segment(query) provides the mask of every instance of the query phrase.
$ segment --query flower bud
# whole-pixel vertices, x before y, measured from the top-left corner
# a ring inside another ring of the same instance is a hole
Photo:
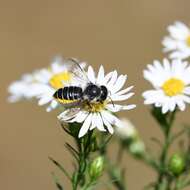
[[[141,140],[137,139],[137,140],[133,142],[129,145],[129,149],[130,153],[137,157],[142,157],[145,152],[145,146],[143,142]]]
[[[127,140],[131,139],[132,140],[136,138],[137,136],[137,132],[133,124],[127,119],[122,119],[121,126],[116,128],[116,135],[122,140]]]
[[[179,154],[175,153],[176,154],[173,154],[169,161],[169,167],[168,165],[170,172],[171,172],[175,175],[177,176],[181,174],[183,171],[185,167],[185,161],[183,156]]]
[[[91,180],[95,180],[99,177],[100,177],[103,171],[104,167],[104,158],[101,156],[100,156],[96,158],[91,162],[89,169],[89,173]]]

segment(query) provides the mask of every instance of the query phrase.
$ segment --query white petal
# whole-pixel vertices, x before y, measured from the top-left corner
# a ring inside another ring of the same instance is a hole
[[[101,115],[99,113],[97,114],[96,115],[96,124],[97,128],[101,131],[106,131],[103,125],[103,123]]]
[[[107,128],[110,133],[113,134],[114,130],[110,123],[105,119],[103,114],[102,113],[103,122]]]
[[[93,114],[92,115],[92,123],[90,129],[90,130],[94,130],[92,129],[96,128],[96,113],[95,113]]]
[[[178,99],[176,103],[177,103],[178,106],[181,111],[184,111],[186,106],[185,105],[185,104],[182,100]]]
[[[172,113],[175,109],[176,105],[175,98],[171,98],[169,104],[169,109]]]
[[[152,104],[157,103],[157,105],[164,101],[165,97],[165,96],[162,90],[149,90],[145,91],[142,95],[145,99],[144,104]]]
[[[190,52],[185,51],[181,51],[178,50],[174,51],[168,56],[172,59],[185,59],[189,57],[190,56]]]
[[[117,74],[118,76],[117,71],[114,71],[109,82],[107,84],[107,88],[111,91],[113,86],[115,83],[117,79]]]
[[[46,111],[49,112],[56,108],[58,106],[58,102],[56,100],[52,100],[51,104],[47,107]]]
[[[110,124],[115,125],[118,127],[121,127],[122,126],[122,122],[115,116],[107,111],[103,110],[105,111],[102,111],[102,114],[104,117]]]
[[[121,89],[125,83],[127,79],[127,75],[120,75],[117,80],[111,91],[112,94],[115,93]]]
[[[168,113],[169,107],[168,102],[165,102],[163,106],[162,107],[162,112],[164,115],[167,111]]]
[[[124,95],[116,96],[118,95],[111,95],[110,98],[114,101],[119,101],[126,100],[133,96],[135,94],[132,92]]]
[[[184,92],[184,94],[190,95],[190,87],[185,87]]]
[[[108,104],[107,103],[106,108],[112,112],[117,112],[123,110],[128,110],[132,109],[136,107],[136,105],[123,105],[125,106],[114,104]]]
[[[88,131],[90,127],[91,123],[92,114],[89,114],[85,121],[84,122],[79,132],[78,138],[79,137],[80,138],[85,135]]]
[[[105,76],[103,81],[103,85],[106,85],[107,87],[107,84],[110,80],[114,72],[111,72],[109,73]]]
[[[92,67],[90,65],[88,68],[88,76],[89,80],[93,83],[95,83],[95,79],[96,81],[95,77],[95,73]]]
[[[176,22],[172,25],[168,26],[168,30],[170,33],[170,34],[174,39],[179,40],[185,40],[189,34],[189,30],[188,29],[185,25],[180,22]]]
[[[134,86],[131,86],[127,88],[116,93],[115,95],[119,96],[120,95],[126,94],[128,92],[132,89],[133,89]]]
[[[180,95],[181,98],[184,102],[189,103],[190,103],[190,97],[185,95]]]
[[[42,97],[41,98],[38,103],[40,106],[48,103],[54,98],[50,96],[44,96]]]
[[[165,37],[162,42],[162,43],[164,47],[163,51],[166,52],[173,50],[176,50],[178,45],[177,44],[176,40],[172,39],[174,38],[169,37]]]
[[[97,84],[101,85],[103,83],[104,75],[104,69],[102,65],[101,65],[99,69],[98,75],[97,78]]]
[[[71,122],[76,122],[80,123],[84,122],[84,121],[88,115],[89,113],[85,111],[81,111],[77,114],[76,115],[73,119],[69,121],[69,122],[73,123]]]

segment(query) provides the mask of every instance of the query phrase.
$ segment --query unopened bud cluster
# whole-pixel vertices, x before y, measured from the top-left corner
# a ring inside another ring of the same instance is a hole
[[[137,131],[136,132],[135,126],[131,123],[132,122],[126,119],[123,119],[122,121],[122,125],[121,127],[116,129],[116,133],[118,137],[121,141],[121,142],[129,151],[129,152],[135,156],[140,157],[144,154],[145,150],[145,146],[143,142],[140,138]]]
[[[96,180],[97,178],[101,176],[104,168],[104,157],[100,156],[96,158],[91,162],[91,163],[89,167],[89,175],[92,181]]]
[[[175,153],[176,154],[173,154],[169,161],[169,166],[168,164],[169,170],[173,175],[177,176],[179,175],[184,171],[185,167],[185,161],[183,156],[179,154]]]

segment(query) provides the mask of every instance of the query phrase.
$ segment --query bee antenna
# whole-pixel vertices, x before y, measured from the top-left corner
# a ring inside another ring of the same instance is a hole
[[[114,108],[115,106],[115,105],[113,101],[110,96],[108,96],[111,101],[111,102],[113,106]]]

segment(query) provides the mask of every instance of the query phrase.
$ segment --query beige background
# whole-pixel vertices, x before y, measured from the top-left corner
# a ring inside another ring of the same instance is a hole
[[[150,87],[147,82],[142,79],[142,71],[147,63],[151,63],[153,59],[162,59],[164,55],[162,53],[161,39],[166,33],[166,26],[176,20],[181,20],[187,23],[190,23],[190,15],[189,13],[190,1],[186,0],[77,0],[30,0],[5,1],[0,0],[0,63],[1,67],[0,72],[0,98],[1,119],[0,130],[0,190],[51,190],[56,189],[51,179],[50,172],[55,169],[47,158],[50,155],[63,162],[66,167],[71,171],[71,161],[69,156],[64,147],[64,143],[70,139],[60,130],[55,113],[46,113],[44,108],[38,107],[36,103],[26,102],[18,103],[13,105],[6,102],[7,94],[6,89],[10,82],[19,78],[21,74],[43,67],[48,65],[54,55],[61,54],[67,57],[76,57],[87,61],[97,68],[101,63],[105,66],[107,71],[115,69],[122,73],[127,73],[129,77],[128,85],[134,84],[136,96],[129,101],[135,103],[139,106],[134,111],[123,113],[123,116],[129,117],[136,125],[146,143],[154,150],[156,146],[151,143],[149,139],[151,135],[162,136],[156,124],[150,116],[148,108],[143,105],[143,100],[141,96],[142,91]],[[142,186],[146,184],[154,178],[154,173],[143,165],[133,160],[128,156],[123,161],[127,168],[127,177],[130,190],[140,190]],[[179,120],[187,123],[189,111],[188,110],[183,114],[179,114]],[[68,185],[67,180],[62,176],[63,184]],[[69,186],[64,189],[70,189]],[[107,188],[100,187],[103,190]]]

